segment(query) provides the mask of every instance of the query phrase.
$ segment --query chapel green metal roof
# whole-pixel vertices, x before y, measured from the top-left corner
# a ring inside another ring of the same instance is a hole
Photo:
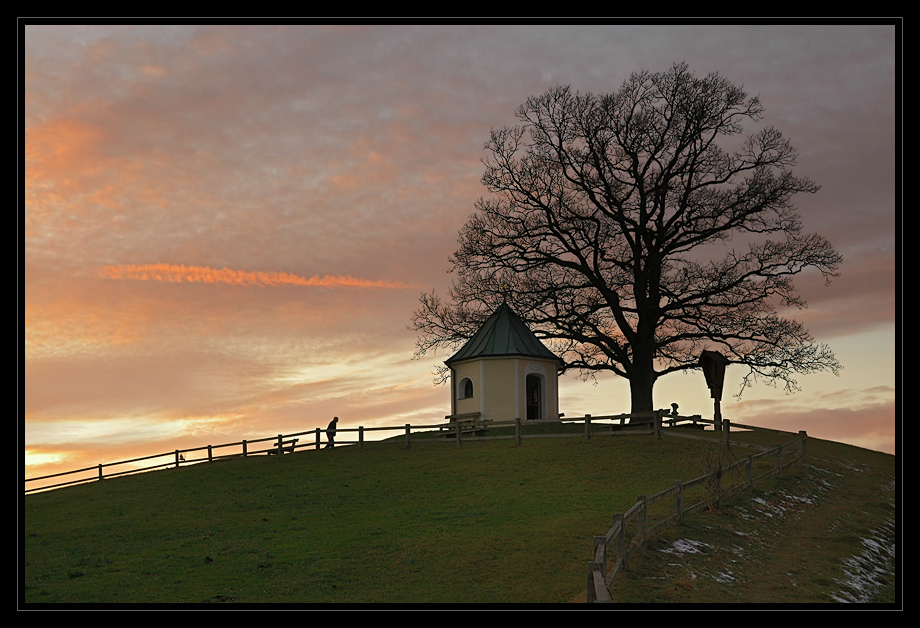
[[[506,303],[502,303],[483,324],[474,336],[455,354],[444,362],[448,366],[457,362],[487,357],[509,357],[516,356],[548,359],[562,361],[544,346],[523,321]]]

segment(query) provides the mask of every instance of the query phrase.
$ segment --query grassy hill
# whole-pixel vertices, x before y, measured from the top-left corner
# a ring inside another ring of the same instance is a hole
[[[703,473],[707,446],[690,440],[633,436],[577,438],[470,442],[463,445],[379,443],[269,457],[251,457],[117,478],[26,496],[23,503],[23,600],[26,604],[133,603],[199,604],[212,602],[329,604],[496,603],[534,604],[584,602],[592,537],[608,530],[614,513],[629,509],[639,494],[650,494]],[[895,457],[845,445],[810,439],[808,464],[722,505],[718,511],[698,514],[658,536],[611,588],[620,603],[770,601],[775,602],[896,601],[893,570]],[[871,584],[854,581],[854,561],[864,560],[867,538],[883,547]],[[677,552],[695,546],[699,553]]]

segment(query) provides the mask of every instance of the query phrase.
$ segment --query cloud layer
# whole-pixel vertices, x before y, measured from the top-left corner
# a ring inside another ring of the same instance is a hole
[[[431,386],[432,365],[446,356],[412,362],[414,336],[406,329],[421,290],[447,291],[457,235],[481,195],[482,149],[491,128],[514,123],[515,107],[560,82],[582,91],[612,91],[635,70],[661,70],[684,59],[698,75],[716,71],[761,97],[768,118],[801,151],[797,171],[823,185],[820,193],[798,200],[806,229],[826,235],[845,257],[840,278],[827,287],[817,277],[803,276],[797,284],[810,308],[797,314],[821,343],[865,338],[859,359],[876,365],[872,376],[894,396],[896,51],[893,25],[771,26],[736,26],[399,26],[105,26],[27,25],[24,29],[24,197],[25,435],[29,473],[51,460],[66,468],[225,437],[230,440],[322,425],[335,413],[347,424],[443,417],[449,407],[446,391]],[[568,412],[607,413],[596,405],[622,405],[620,382],[605,381],[596,389],[573,381]],[[839,390],[866,390],[866,382],[847,379],[857,365],[845,363]],[[796,415],[803,421],[819,420],[816,398]]]

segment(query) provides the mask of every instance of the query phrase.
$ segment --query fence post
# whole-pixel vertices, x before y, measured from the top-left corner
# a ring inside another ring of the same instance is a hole
[[[654,411],[653,418],[653,429],[656,440],[661,440],[661,419],[662,415],[661,411]]]
[[[594,550],[592,560],[588,562],[587,596],[587,603],[594,603],[598,602],[598,585],[604,586],[604,577],[606,574],[606,536],[594,536]],[[602,601],[609,601],[609,591],[602,591]],[[600,578],[595,576],[600,573]],[[598,552],[602,555],[598,558]]]
[[[243,439],[242,444],[242,451],[243,457],[246,457],[248,452],[247,451],[247,441]]]
[[[607,556],[606,558],[607,546],[606,538],[604,535],[594,536],[594,561],[595,569],[599,569],[601,573],[606,574],[606,564]],[[603,549],[600,561],[597,560],[598,548],[600,547]]]
[[[715,472],[716,476],[715,481],[714,502],[717,509],[720,507],[721,495],[722,462],[721,455],[720,455],[717,468]]]
[[[209,463],[212,462],[212,447],[210,444],[207,446],[208,452],[208,461]]]
[[[586,413],[585,418],[585,435],[586,439],[590,439],[591,435],[590,436],[591,422],[591,415]]]
[[[752,468],[753,462],[753,456],[748,454],[747,458],[746,473],[746,479],[749,489],[753,489],[753,472]]]
[[[405,427],[405,447],[406,449],[410,448],[410,424],[406,424]]]
[[[360,425],[358,429],[359,433],[359,447],[363,447],[364,443],[364,427]]]
[[[782,459],[783,443],[780,443],[777,448],[776,473],[777,476],[781,475],[782,469]]]
[[[317,451],[320,449],[321,441],[321,428],[316,428],[315,431],[315,447]]]
[[[179,468],[180,462],[180,453],[178,449],[176,449],[175,452],[175,466]],[[101,474],[101,469],[100,471],[100,476]]]
[[[647,517],[647,510],[646,495],[639,495],[637,498],[637,503],[642,503],[642,507],[637,512],[637,535],[640,539],[640,542],[645,540]]]
[[[799,464],[804,464],[806,455],[807,434],[805,430],[800,430],[799,433],[801,439],[800,442],[800,453]]]
[[[100,463],[98,466],[98,479],[100,480],[104,479],[103,476],[103,465]]]
[[[682,512],[683,484],[681,480],[675,480],[676,491],[674,498],[674,512],[677,518],[678,523],[682,523]]]
[[[726,449],[730,447],[729,441],[730,431],[730,421],[727,419],[723,419],[722,421],[723,441],[723,445]]]
[[[458,419],[455,426],[455,437],[457,446],[460,447],[462,444],[462,433],[461,424]]]
[[[614,516],[620,521],[620,526],[616,543],[616,552],[617,558],[621,560],[621,567],[623,571],[629,571],[629,563],[628,559],[629,555],[629,547],[626,538],[626,517],[621,513]]]
[[[593,561],[587,561],[587,577],[586,600],[587,604],[593,604],[597,602],[593,571]]]

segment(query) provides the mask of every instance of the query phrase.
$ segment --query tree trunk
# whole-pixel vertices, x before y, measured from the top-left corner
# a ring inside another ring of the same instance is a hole
[[[637,350],[634,344],[633,367],[629,373],[631,404],[631,413],[650,412],[654,410],[653,399],[653,387],[656,379],[653,366],[653,354],[647,351]],[[639,419],[633,423],[651,422],[651,419]]]
[[[637,332],[632,344],[633,352],[632,368],[628,371],[631,399],[631,413],[650,412],[654,410],[653,399],[653,387],[656,380],[654,365],[655,344],[654,339],[654,328],[640,321]],[[651,422],[651,419],[636,421],[638,422]]]
[[[648,412],[654,410],[653,399],[653,391],[654,379],[651,373],[645,375],[637,373],[630,378],[631,409],[631,413]]]

